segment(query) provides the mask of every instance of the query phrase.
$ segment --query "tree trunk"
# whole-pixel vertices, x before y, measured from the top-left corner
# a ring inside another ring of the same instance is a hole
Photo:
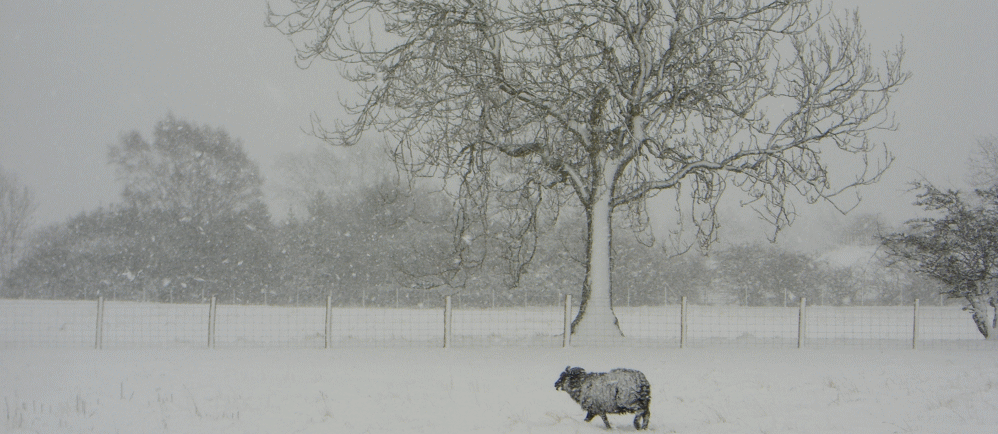
[[[611,304],[611,267],[612,213],[610,202],[612,195],[612,189],[603,187],[593,192],[595,196],[586,211],[588,236],[587,240],[586,275],[580,299],[580,310],[572,325],[572,343],[580,345],[594,345],[607,344],[619,340],[623,337]],[[604,175],[604,185],[610,182],[612,175]]]

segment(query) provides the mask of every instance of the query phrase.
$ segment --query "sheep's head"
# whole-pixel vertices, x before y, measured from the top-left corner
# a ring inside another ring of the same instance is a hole
[[[565,371],[561,374],[559,378],[554,385],[556,390],[568,390],[571,386],[571,381],[585,374],[585,370],[580,367],[566,367]]]

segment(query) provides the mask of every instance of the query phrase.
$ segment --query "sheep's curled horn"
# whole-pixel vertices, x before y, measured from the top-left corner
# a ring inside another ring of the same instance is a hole
[[[583,368],[568,366],[554,385],[556,390],[565,390],[587,413],[585,421],[589,422],[597,415],[601,417],[607,428],[612,428],[607,418],[606,414],[616,414],[637,413],[633,423],[636,429],[647,429],[650,418],[649,404],[650,404],[651,387],[644,374],[637,370],[625,369],[615,369],[605,373],[586,373]]]

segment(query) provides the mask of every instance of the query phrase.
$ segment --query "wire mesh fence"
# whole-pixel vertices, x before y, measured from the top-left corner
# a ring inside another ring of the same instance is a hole
[[[398,291],[398,303],[341,306],[328,296],[324,305],[259,305],[225,304],[212,297],[207,303],[179,304],[125,301],[0,300],[0,348],[27,347],[86,347],[109,348],[156,347],[254,347],[469,346],[525,345],[555,347],[566,345],[565,332],[580,307],[567,296],[562,305],[532,306],[491,305],[487,300],[462,301],[460,297],[425,297],[421,300]],[[788,348],[801,347],[926,348],[998,349],[998,339],[985,340],[968,314],[957,305],[912,306],[808,306],[804,300],[797,307],[674,304],[613,308],[624,339],[612,341],[614,345],[661,347],[700,347],[723,346]]]
[[[721,345],[784,347],[796,346],[799,338],[799,307],[753,307],[731,306],[688,305],[687,334],[684,346],[700,346]]]
[[[103,311],[103,319],[100,346],[150,347],[193,346],[206,345],[209,320],[209,304],[180,304],[148,303],[121,301],[105,301]]]
[[[97,311],[94,301],[30,300],[0,300],[0,345],[7,347],[15,346],[38,347],[86,347],[95,345]]]

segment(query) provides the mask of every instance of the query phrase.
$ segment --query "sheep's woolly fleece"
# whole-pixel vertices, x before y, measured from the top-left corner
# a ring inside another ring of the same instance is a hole
[[[613,414],[636,413],[634,423],[635,429],[647,429],[650,418],[649,410],[651,387],[644,374],[639,371],[627,369],[614,369],[607,373],[586,373],[584,369],[579,367],[567,367],[555,384],[555,389],[566,391],[587,413],[585,421],[590,421],[596,416],[600,416],[607,428],[612,428],[606,415]]]

